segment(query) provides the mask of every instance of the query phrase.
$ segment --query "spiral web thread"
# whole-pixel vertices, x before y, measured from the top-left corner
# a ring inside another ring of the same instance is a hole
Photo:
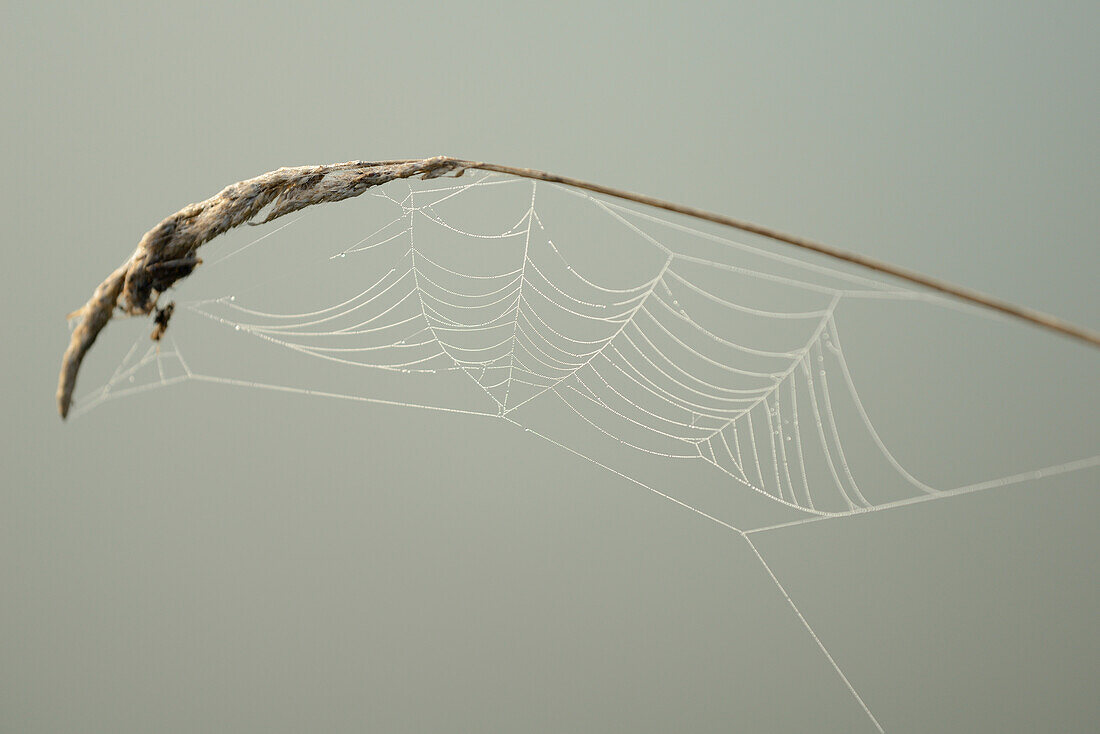
[[[467,414],[508,422],[741,535],[876,728],[880,725],[752,543],[754,533],[973,492],[1100,465],[1100,455],[962,486],[936,489],[913,476],[890,452],[861,401],[843,348],[835,311],[842,302],[853,299],[926,300],[953,307],[944,299],[745,244],[566,187],[486,173],[472,182],[393,183],[374,194],[398,209],[396,216],[366,237],[324,258],[330,264],[371,257],[371,276],[350,293],[297,313],[273,312],[248,305],[243,293],[178,304],[222,327],[298,355],[401,379],[458,378],[470,388],[467,402],[451,405],[337,392],[194,372],[171,335],[161,347],[135,344],[105,384],[78,402],[78,413],[118,397],[185,381],[203,381]],[[610,284],[575,267],[540,210],[539,197],[549,190],[599,214],[645,251],[632,266],[643,275],[631,283]],[[632,473],[632,456],[707,465],[722,483],[792,510],[793,518],[746,529],[677,498]],[[453,222],[444,211],[471,194],[495,187],[522,192],[525,205],[502,230],[478,231]],[[837,406],[842,402],[894,476],[886,482],[880,470],[869,481],[850,463]],[[484,257],[461,257],[430,243],[435,235],[457,238]],[[738,297],[737,290],[718,287],[724,276],[756,294],[775,289],[780,298]],[[254,247],[288,223],[208,263],[207,270]],[[722,324],[744,325],[744,339]],[[591,449],[597,439],[615,450]]]

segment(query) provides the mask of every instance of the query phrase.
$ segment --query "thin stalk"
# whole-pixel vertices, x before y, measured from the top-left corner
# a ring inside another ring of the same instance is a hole
[[[98,287],[89,301],[70,316],[80,317],[63,358],[57,395],[59,414],[66,418],[82,360],[117,309],[131,315],[148,315],[156,309],[158,296],[186,277],[202,262],[195,254],[201,245],[232,228],[248,223],[270,204],[264,223],[314,204],[339,201],[358,196],[370,188],[395,180],[415,177],[434,178],[450,174],[458,176],[468,169],[490,171],[568,186],[676,213],[743,231],[894,277],[1018,319],[1100,348],[1100,334],[1050,315],[888,263],[754,223],[636,193],[538,170],[439,156],[434,158],[347,163],[279,169],[229,186],[207,200],[190,205],[167,218],[143,236],[135,252]]]

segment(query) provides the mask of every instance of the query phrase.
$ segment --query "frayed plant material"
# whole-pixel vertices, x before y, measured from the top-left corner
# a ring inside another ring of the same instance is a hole
[[[144,235],[134,253],[97,288],[88,302],[69,316],[80,318],[63,358],[57,397],[60,416],[67,417],[81,363],[99,334],[117,310],[129,315],[148,315],[156,309],[158,296],[189,275],[202,263],[195,253],[200,246],[231,229],[250,222],[264,209],[271,206],[262,223],[266,223],[309,206],[356,197],[369,189],[394,180],[413,177],[434,178],[445,175],[461,175],[465,166],[453,159],[438,157],[423,160],[374,162],[357,161],[337,164],[279,169],[229,186],[207,200],[192,204],[170,216]],[[163,336],[169,320],[158,312],[158,322],[152,336],[156,340]]]
[[[170,319],[174,312],[175,304],[171,301],[167,306],[157,309],[154,318],[155,325],[150,337],[154,341],[160,342],[167,329]]]

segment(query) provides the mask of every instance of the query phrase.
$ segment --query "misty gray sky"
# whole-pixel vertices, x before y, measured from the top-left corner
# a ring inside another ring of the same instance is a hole
[[[0,731],[874,731],[743,539],[606,471],[500,423],[192,382],[111,402],[68,424],[57,419],[53,399],[69,313],[160,218],[233,182],[285,165],[446,154],[545,169],[740,216],[896,263],[1099,328],[1100,152],[1095,3],[815,3],[649,5],[573,3],[426,6],[56,3],[8,9],[0,34],[6,262],[0,497]],[[1099,472],[1094,469],[960,497],[753,536],[762,555],[876,717],[889,732],[1084,730],[1097,717],[1100,593],[1095,570]],[[898,459],[933,485],[945,487],[1097,455],[1097,351],[1028,328],[957,313],[882,308],[847,311],[840,326],[869,411]],[[123,323],[93,351],[91,368],[109,374],[141,327]],[[635,469],[683,499],[706,489],[639,463]],[[203,358],[229,369],[235,360],[199,338]],[[326,229],[287,229],[306,248]],[[199,333],[178,313],[180,335]]]

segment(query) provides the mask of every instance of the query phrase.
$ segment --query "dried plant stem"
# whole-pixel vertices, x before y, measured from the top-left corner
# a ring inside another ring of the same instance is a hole
[[[433,178],[449,174],[460,176],[466,169],[478,169],[560,184],[662,209],[737,229],[873,270],[1022,320],[1100,347],[1100,334],[1043,313],[1026,308],[910,270],[773,229],[704,210],[543,171],[440,156],[426,159],[371,162],[356,161],[329,165],[283,168],[229,186],[211,198],[188,206],[165,219],[144,235],[132,256],[97,287],[90,300],[71,316],[80,317],[63,358],[57,397],[61,418],[68,414],[80,363],[117,308],[130,315],[150,314],[156,307],[158,297],[202,262],[194,255],[201,245],[233,228],[250,221],[270,205],[264,223],[314,204],[339,201],[357,196],[370,188],[395,180],[414,177]]]
[[[456,161],[466,169],[478,169],[505,173],[517,176],[557,183],[662,209],[741,230],[892,276],[1028,322],[1034,325],[1078,339],[1100,348],[1100,334],[1044,313],[1024,307],[911,270],[795,235],[788,234],[768,227],[704,210],[614,188],[535,170],[493,164]]]

